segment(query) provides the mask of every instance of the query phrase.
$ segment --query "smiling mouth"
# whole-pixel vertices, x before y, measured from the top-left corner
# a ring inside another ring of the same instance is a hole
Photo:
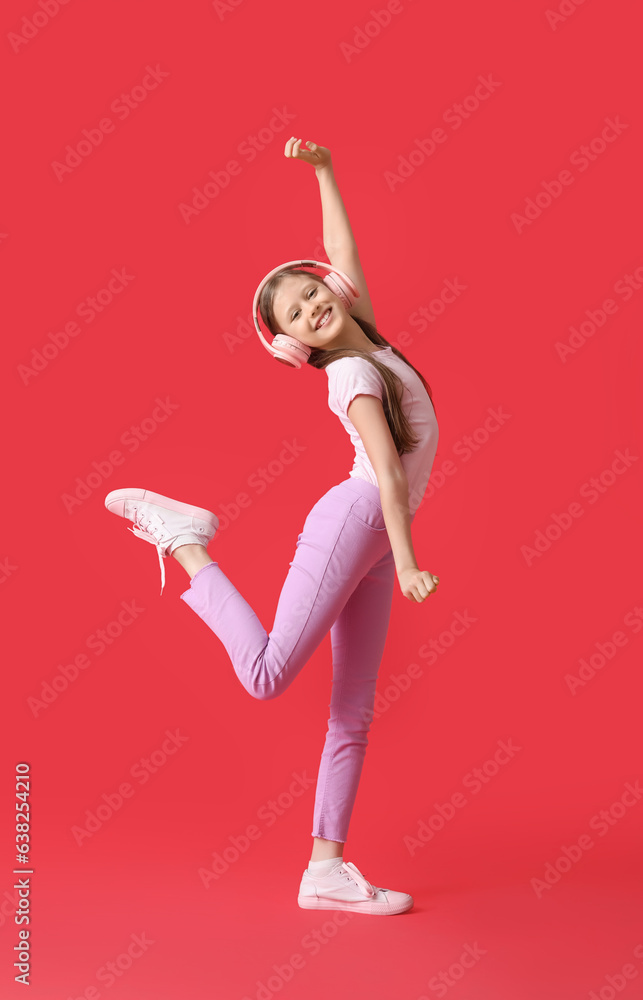
[[[323,326],[329,321],[332,307],[329,307],[322,316],[318,322],[315,327],[316,330],[320,329]]]

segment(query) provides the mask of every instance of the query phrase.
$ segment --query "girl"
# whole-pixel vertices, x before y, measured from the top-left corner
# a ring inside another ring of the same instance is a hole
[[[301,908],[338,909],[374,915],[391,915],[407,911],[414,905],[411,895],[378,887],[369,882],[352,862],[344,862],[343,850],[363,764],[373,710],[377,676],[387,634],[395,577],[404,598],[419,604],[436,591],[440,579],[417,565],[410,527],[427,485],[437,447],[438,429],[430,388],[420,373],[376,329],[374,313],[348,217],[334,177],[329,149],[291,136],[285,147],[284,156],[313,165],[321,193],[324,247],[332,265],[349,277],[359,293],[359,302],[349,309],[320,277],[303,268],[280,271],[266,282],[259,297],[259,311],[271,334],[284,334],[311,349],[307,364],[327,370],[330,409],[337,414],[355,446],[354,464],[347,478],[326,492],[307,515],[279,598],[272,630],[268,635],[255,613],[206,549],[219,524],[214,513],[143,489],[118,489],[105,498],[106,509],[133,522],[133,534],[156,545],[164,588],[164,558],[171,554],[190,576],[190,588],[179,595],[222,642],[242,685],[254,698],[269,699],[279,695],[290,685],[330,630],[333,670],[330,717],[316,785],[312,856],[300,882],[298,903]]]

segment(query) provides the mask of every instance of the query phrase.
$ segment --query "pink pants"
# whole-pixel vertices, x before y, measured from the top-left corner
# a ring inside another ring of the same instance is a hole
[[[393,555],[383,516],[378,486],[351,476],[330,489],[312,508],[297,539],[294,555],[279,598],[272,630],[268,635],[251,607],[215,562],[202,567],[191,580],[190,588],[180,595],[222,642],[242,685],[255,699],[273,699],[289,687],[330,629],[333,671],[330,717],[317,780],[312,836],[345,843],[360,777],[372,718],[378,672],[385,644],[396,577]]]

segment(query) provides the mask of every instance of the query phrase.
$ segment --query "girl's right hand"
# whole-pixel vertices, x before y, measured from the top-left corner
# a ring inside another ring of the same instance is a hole
[[[285,144],[284,155],[288,158],[295,158],[300,159],[314,166],[317,172],[322,169],[331,165],[331,154],[329,149],[318,145],[310,140],[306,140],[307,148],[301,148],[302,140],[292,136]]]
[[[398,574],[398,580],[403,596],[414,602],[420,603],[424,601],[430,594],[435,592],[439,583],[439,577],[435,576],[429,572],[417,569],[407,569]]]

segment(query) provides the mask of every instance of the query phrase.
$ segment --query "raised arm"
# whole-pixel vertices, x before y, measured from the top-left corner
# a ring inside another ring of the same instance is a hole
[[[284,156],[303,160],[313,166],[319,183],[323,221],[323,238],[324,248],[331,264],[347,274],[355,284],[360,294],[356,302],[350,310],[350,315],[357,315],[376,326],[374,312],[368,288],[360,260],[357,246],[346,210],[334,173],[330,150],[309,140],[305,141],[308,148],[301,148],[302,140],[292,136],[285,145]]]

